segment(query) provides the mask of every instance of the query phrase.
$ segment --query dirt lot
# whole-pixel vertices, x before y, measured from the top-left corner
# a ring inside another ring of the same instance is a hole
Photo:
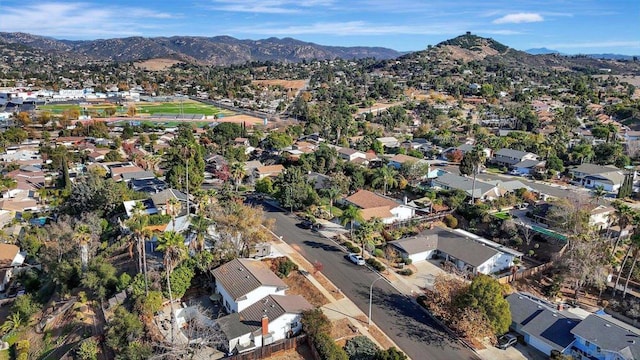
[[[157,59],[151,59],[143,61],[135,62],[134,65],[137,69],[138,68],[150,71],[160,71],[165,70],[176,64],[181,63],[181,61],[170,59],[159,58]]]
[[[245,115],[233,115],[235,116],[231,116],[220,118],[221,119],[216,119],[217,122],[227,122],[236,123],[238,124],[245,123],[250,126],[258,125],[262,125],[264,120],[256,117]]]
[[[332,285],[321,272],[315,272],[312,265],[305,259],[301,256],[296,253],[290,255],[294,261],[300,265],[301,269],[313,274],[314,278],[327,290],[332,293],[332,294],[337,301],[345,297],[334,285]]]
[[[277,353],[267,358],[269,360],[312,360],[313,358],[311,351],[308,345],[305,344],[301,346],[294,350],[289,350]]]
[[[292,271],[289,276],[283,279],[289,288],[287,290],[287,294],[294,295],[301,295],[315,307],[320,307],[330,302],[300,271]],[[276,271],[273,260],[272,259],[262,260],[270,265],[269,266],[275,273]]]
[[[292,89],[297,90],[301,88],[305,85],[305,80],[289,80],[274,79],[270,80],[253,80],[251,84],[272,86],[273,85],[279,85],[287,89]]]

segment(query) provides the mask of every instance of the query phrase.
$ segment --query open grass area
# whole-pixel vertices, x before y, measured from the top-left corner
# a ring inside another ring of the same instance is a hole
[[[140,125],[145,124],[151,126],[161,125],[166,128],[170,128],[177,127],[181,123],[187,122],[200,128],[206,125],[211,125],[213,121],[174,121],[152,120],[143,120],[141,121],[135,120],[136,123],[140,123]],[[128,123],[133,120],[123,120],[121,121],[116,121],[111,123],[112,125],[117,126],[122,126],[126,123]]]
[[[491,215],[501,220],[507,220],[511,218],[511,215],[507,212],[498,212]]]
[[[155,115],[156,114],[202,114],[208,116],[216,115],[221,113],[226,116],[232,115],[232,112],[218,108],[214,106],[191,100],[186,100],[182,102],[173,102],[151,103],[141,102],[135,103],[137,114]],[[93,112],[99,115],[104,115],[104,110],[115,106],[111,104],[89,104],[85,105],[69,104],[48,104],[39,106],[37,110],[49,111],[55,114],[59,114],[67,110],[75,109],[81,112],[86,111],[89,115]],[[126,114],[128,110],[128,106],[118,106],[116,115]]]

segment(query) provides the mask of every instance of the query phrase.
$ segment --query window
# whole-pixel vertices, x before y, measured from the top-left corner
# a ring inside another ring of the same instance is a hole
[[[586,347],[590,347],[591,345],[591,343],[590,342],[585,340],[585,345]]]
[[[601,349],[598,345],[596,348],[597,353],[601,353]]]

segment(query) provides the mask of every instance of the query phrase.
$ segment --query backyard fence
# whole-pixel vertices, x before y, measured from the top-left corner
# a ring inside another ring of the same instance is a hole
[[[550,268],[553,264],[552,262],[548,262],[538,266],[530,268],[517,272],[514,274],[509,274],[498,279],[499,283],[506,284],[518,280],[522,279],[527,278],[534,275],[544,271]]]
[[[269,358],[274,354],[283,351],[296,349],[300,346],[307,343],[307,336],[304,334],[293,338],[284,339],[258,348],[254,350],[231,356],[225,359],[234,360],[255,360]]]

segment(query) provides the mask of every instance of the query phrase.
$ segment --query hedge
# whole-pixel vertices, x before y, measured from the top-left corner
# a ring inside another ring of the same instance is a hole
[[[403,269],[398,271],[398,274],[402,275],[407,276],[413,275],[413,271],[410,269]]]
[[[359,253],[361,252],[361,248],[355,245],[348,241],[347,240],[344,244],[344,245],[348,250],[349,252],[354,253]]]
[[[366,260],[366,263],[372,267],[377,271],[380,272],[385,270],[386,268],[383,264],[376,259],[372,257],[371,257]]]
[[[336,343],[329,334],[325,333],[321,333],[316,335],[314,339],[314,344],[319,355],[321,359],[328,360],[349,360],[349,358],[345,351],[339,346]]]

